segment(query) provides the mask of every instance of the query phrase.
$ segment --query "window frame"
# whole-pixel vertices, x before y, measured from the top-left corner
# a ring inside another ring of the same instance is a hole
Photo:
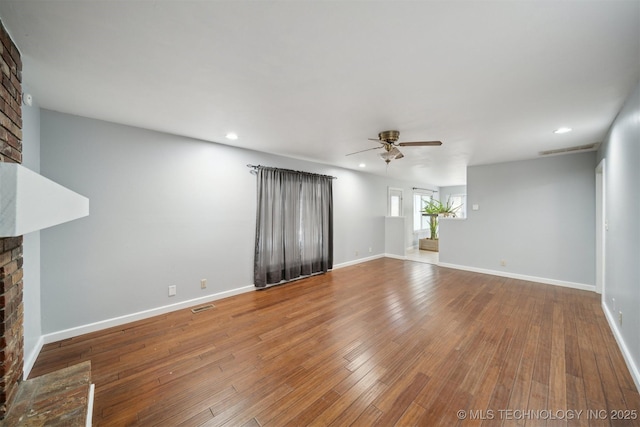
[[[467,195],[462,193],[458,193],[456,194],[450,194],[447,198],[447,202],[451,202],[453,207],[460,206],[460,210],[456,211],[455,218],[461,219],[465,219],[467,216],[467,200],[466,202]],[[452,198],[459,198],[461,201],[459,205],[457,205],[453,202]]]
[[[422,216],[422,210],[424,207],[424,202],[423,197],[428,197],[429,201],[434,199],[434,191],[418,190],[414,190],[413,195],[413,223],[412,227],[414,233],[426,233],[430,232],[429,221],[429,217]],[[416,204],[417,197],[420,197],[420,207],[417,207]],[[421,228],[417,229],[415,228],[417,220],[419,221]]]
[[[392,217],[403,217],[403,195],[404,191],[402,188],[392,187],[388,187],[387,208],[387,216]],[[399,195],[398,215],[392,215],[392,205],[393,207],[392,197],[396,195],[398,192]]]

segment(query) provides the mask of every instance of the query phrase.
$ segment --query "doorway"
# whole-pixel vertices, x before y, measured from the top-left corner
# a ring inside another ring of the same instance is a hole
[[[439,252],[428,251],[426,250],[421,250],[416,247],[406,250],[406,259],[413,261],[437,265],[439,262]]]

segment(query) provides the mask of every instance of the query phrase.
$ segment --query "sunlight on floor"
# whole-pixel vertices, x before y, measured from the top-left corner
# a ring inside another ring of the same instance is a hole
[[[418,248],[414,248],[406,251],[406,256],[407,260],[415,261],[420,262],[432,264],[438,264],[439,260],[439,253],[430,251],[422,250],[416,249]]]

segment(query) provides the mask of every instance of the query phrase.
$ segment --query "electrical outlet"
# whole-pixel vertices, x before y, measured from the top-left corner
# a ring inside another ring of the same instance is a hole
[[[504,267],[505,265],[506,267],[506,262],[505,260],[501,260],[500,263],[500,265]]]
[[[359,255],[359,251],[355,251],[355,256],[358,256]]]
[[[207,279],[201,279],[200,285],[201,283],[201,289],[206,289],[207,285]]]
[[[611,298],[612,303],[613,307],[614,312],[616,309],[616,307],[615,298]]]
[[[372,247],[369,247],[369,253],[372,253]]]
[[[170,285],[168,288],[168,296],[175,296],[176,294],[176,285]]]
[[[623,317],[622,311],[619,311],[619,325],[622,326],[622,315]]]

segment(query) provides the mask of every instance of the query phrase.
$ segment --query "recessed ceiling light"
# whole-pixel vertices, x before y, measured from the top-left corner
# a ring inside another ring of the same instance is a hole
[[[232,140],[236,140],[238,139],[238,135],[236,133],[230,132],[226,134],[226,138]]]
[[[366,164],[364,163],[360,163],[359,166],[361,168],[365,168],[366,166]]]
[[[555,130],[554,131],[555,134],[562,134],[567,133],[572,131],[572,128],[566,127],[561,127]]]

